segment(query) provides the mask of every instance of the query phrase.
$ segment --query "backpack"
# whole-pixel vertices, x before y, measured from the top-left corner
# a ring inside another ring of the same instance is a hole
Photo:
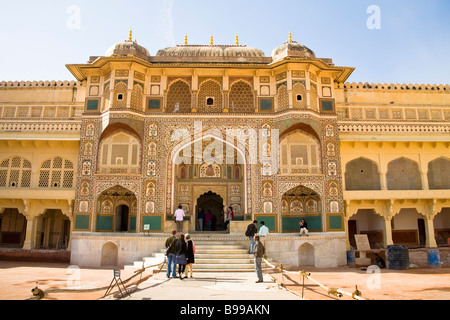
[[[245,236],[251,236],[255,234],[253,233],[255,233],[253,229],[254,225],[252,224],[250,224],[247,228],[246,233],[245,231]]]

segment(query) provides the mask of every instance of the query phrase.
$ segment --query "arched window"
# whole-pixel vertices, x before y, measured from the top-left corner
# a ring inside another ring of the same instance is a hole
[[[346,166],[345,178],[346,190],[352,191],[353,190],[381,190],[380,176],[377,164],[370,160],[361,158],[349,162]]]
[[[179,80],[170,85],[167,96],[167,100],[166,113],[190,113],[192,109],[191,108],[191,93],[189,85],[185,81]]]
[[[320,153],[319,144],[316,139],[298,131],[289,135],[282,140],[280,146],[281,155],[280,159],[281,163],[281,174],[315,174],[320,173]]]
[[[101,145],[100,168],[100,173],[105,174],[138,174],[140,171],[140,164],[139,162],[141,146],[137,138],[125,132],[121,131],[114,134],[102,141]]]
[[[131,94],[131,107],[132,109],[142,111],[143,109],[143,96],[144,98],[143,91],[143,85],[138,83],[136,83],[133,88],[133,90]]]
[[[417,162],[406,158],[400,158],[390,162],[388,165],[388,171],[386,175],[387,186],[388,190],[422,190],[422,185],[419,168]]]
[[[19,157],[13,157],[8,159],[3,160],[0,164],[0,187],[17,188],[29,188],[31,185],[31,163],[27,160],[23,158]]]
[[[241,113],[254,113],[255,107],[254,94],[251,85],[244,81],[236,81],[231,87],[229,95],[229,102],[230,100],[229,110],[230,112]]]
[[[46,161],[42,164],[39,176],[39,188],[58,188],[69,189],[73,187],[74,177],[74,167],[72,162],[64,159],[60,157],[56,157]]]
[[[296,109],[306,109],[306,90],[305,86],[301,83],[295,83],[293,86],[293,92],[292,90],[293,98],[293,107]]]
[[[221,113],[223,109],[223,102],[221,86],[219,83],[213,80],[208,80],[203,82],[200,86],[198,94],[198,112],[202,113],[204,112],[208,112]]]
[[[287,89],[287,85],[285,84],[281,84],[277,89],[277,94],[278,106],[277,110],[280,111],[284,110],[289,108],[289,95]]]
[[[431,161],[428,166],[428,175],[429,189],[432,190],[446,189],[450,189],[450,160],[442,157],[438,159]]]
[[[127,104],[127,94],[128,90],[127,85],[125,82],[121,81],[115,85],[115,94],[113,102],[113,108],[126,108]]]

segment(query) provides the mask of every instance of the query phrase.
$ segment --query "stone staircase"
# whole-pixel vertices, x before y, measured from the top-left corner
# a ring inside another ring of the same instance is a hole
[[[194,240],[195,246],[195,257],[194,272],[217,272],[221,273],[226,272],[234,273],[239,272],[254,272],[254,260],[253,255],[248,253],[248,245],[244,245],[242,240],[238,241],[226,240],[228,241],[216,240]],[[133,266],[126,266],[126,268],[132,268],[137,269],[142,268],[143,262],[145,267],[161,263],[164,259],[164,249],[162,249],[160,253],[156,253],[153,257],[147,257],[140,261],[134,262]],[[166,272],[166,266],[164,266],[162,271]],[[158,269],[159,268],[153,268],[154,272]],[[263,263],[263,269],[265,266]]]

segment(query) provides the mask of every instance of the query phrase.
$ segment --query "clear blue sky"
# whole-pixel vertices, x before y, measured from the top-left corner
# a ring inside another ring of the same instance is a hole
[[[305,45],[314,51],[318,57],[332,58],[336,65],[355,67],[355,71],[350,78],[349,82],[449,84],[450,75],[450,0],[411,1],[399,0],[319,0],[315,1],[293,0],[229,0],[225,1],[203,0],[137,0],[119,1],[80,0],[8,1],[0,0],[0,81],[43,80],[74,80],[64,64],[85,63],[90,56],[104,55],[105,51],[116,42],[128,39],[129,28],[133,28],[135,38],[154,55],[160,49],[184,43],[184,37],[187,33],[190,44],[209,44],[210,35],[213,34],[215,44],[234,44],[236,32],[242,44],[263,50],[268,57],[273,49],[282,44],[288,39],[288,33],[292,32],[294,40]],[[367,21],[371,15],[366,12],[369,5],[377,5],[381,11],[381,28],[372,30],[367,27]],[[79,8],[79,19],[73,20],[75,11],[67,11],[73,4]]]

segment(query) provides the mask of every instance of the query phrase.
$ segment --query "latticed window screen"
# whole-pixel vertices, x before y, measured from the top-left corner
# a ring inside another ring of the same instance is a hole
[[[238,81],[231,86],[229,97],[230,103],[229,108],[230,112],[243,113],[254,113],[255,109],[255,103],[253,91],[251,85],[243,81]]]
[[[223,109],[223,105],[222,92],[220,84],[213,80],[209,80],[201,84],[200,89],[198,95],[198,112],[203,113],[203,112],[207,113],[208,112],[221,113]]]
[[[287,86],[284,84],[280,86],[279,87],[277,92],[278,106],[278,111],[288,109],[289,105],[289,99],[287,90]]]
[[[171,83],[167,96],[167,100],[166,113],[190,113],[192,109],[191,104],[192,97],[189,85],[183,81],[179,80],[172,84]]]
[[[23,158],[19,157],[13,157],[2,161],[0,165],[0,187],[17,188],[29,188],[31,185],[31,162]]]
[[[131,108],[137,110],[142,110],[143,108],[143,97],[144,97],[143,93],[143,89],[141,85],[139,84],[135,84],[133,88],[133,91],[131,95]]]
[[[41,167],[39,178],[38,188],[58,188],[69,189],[73,187],[74,177],[74,167],[72,162],[68,160],[65,160],[59,157],[57,157],[50,160],[44,162]]]

